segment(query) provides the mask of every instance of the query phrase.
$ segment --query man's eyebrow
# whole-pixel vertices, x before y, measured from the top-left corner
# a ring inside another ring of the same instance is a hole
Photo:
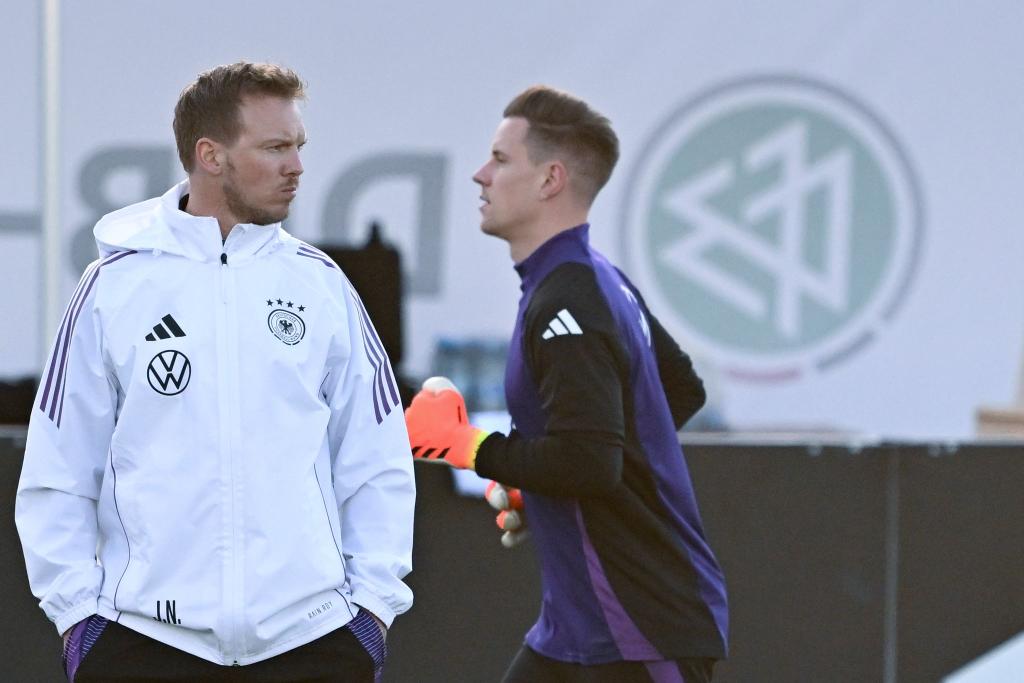
[[[279,144],[283,143],[290,144],[294,143],[301,144],[305,143],[307,140],[305,134],[297,137],[287,136],[272,136],[264,139],[261,144]]]

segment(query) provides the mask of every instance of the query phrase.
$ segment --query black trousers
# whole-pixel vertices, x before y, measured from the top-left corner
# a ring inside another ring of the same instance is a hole
[[[213,663],[162,643],[110,621],[103,632],[84,658],[74,677],[74,683],[159,683],[184,681],[228,683],[372,683],[374,679],[374,661],[349,628],[340,628],[304,645],[266,660],[244,666],[224,666]]]
[[[704,658],[690,658],[656,663],[627,661],[595,665],[585,665],[563,662],[543,656],[524,645],[517,653],[503,679],[504,683],[709,683],[712,679],[712,671],[716,660]]]

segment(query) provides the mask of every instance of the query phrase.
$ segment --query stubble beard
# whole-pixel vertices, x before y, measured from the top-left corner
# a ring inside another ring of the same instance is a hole
[[[280,212],[272,212],[266,209],[254,206],[246,201],[235,182],[235,168],[229,161],[227,165],[228,175],[223,186],[223,191],[227,207],[240,223],[264,226],[280,222],[288,216],[289,208],[288,204]]]

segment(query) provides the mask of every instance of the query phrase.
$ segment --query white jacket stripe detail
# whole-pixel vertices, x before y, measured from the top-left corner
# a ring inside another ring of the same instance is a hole
[[[97,610],[97,601],[105,571],[97,565],[97,502],[101,493],[101,475],[105,468],[111,435],[115,427],[116,397],[106,378],[106,369],[101,357],[102,342],[95,307],[99,270],[108,260],[95,262],[86,270],[65,313],[63,329],[59,330],[49,361],[49,383],[41,383],[37,395],[38,413],[33,409],[15,507],[15,519],[22,542],[30,585],[42,608],[61,633]],[[71,401],[61,429],[52,413],[59,401]],[[62,396],[56,395],[63,384]]]
[[[380,406],[383,405],[384,415],[389,415],[394,407],[399,401],[389,363],[380,341],[364,307],[355,289],[350,286],[349,290],[356,305],[364,346],[367,356],[374,368],[374,404],[378,425],[382,422],[383,418],[380,412]],[[390,393],[390,402],[388,394],[385,390],[385,384]]]
[[[64,315],[51,356],[51,360],[39,407],[59,428],[63,407],[63,399],[68,357],[68,347],[84,303],[97,279],[101,268],[105,265],[137,252],[129,251],[115,254],[99,262],[95,262],[86,270]],[[51,380],[53,392],[50,398]],[[55,376],[55,363],[57,366]],[[60,359],[58,364],[58,354]]]
[[[380,389],[385,404],[386,414],[390,414],[392,407],[399,402],[396,384],[392,372],[386,353],[366,310],[360,298],[353,288],[354,294],[359,313],[360,320],[370,340],[372,347],[376,348],[380,358],[380,365],[379,370],[381,370]],[[391,405],[388,405],[388,396],[384,395],[385,386],[390,394]]]
[[[367,358],[370,362],[374,370],[371,382],[374,408],[377,423],[379,424],[384,420],[381,411],[382,392],[380,386],[380,362],[369,343],[366,330],[360,317],[360,325],[363,348]]]
[[[337,266],[321,253],[313,250],[304,248],[303,246],[299,246],[297,254],[301,256],[319,261],[327,267],[338,270]]]
[[[39,407],[54,422],[53,410],[57,402],[58,382],[54,382],[55,373],[63,374],[66,355],[66,346],[65,339],[70,340],[72,327],[69,322],[73,317],[79,303],[88,294],[93,282],[93,274],[99,268],[100,262],[94,262],[85,271],[75,291],[62,319],[50,356],[49,367],[45,381],[39,385],[42,389]],[[54,390],[51,397],[51,386]]]

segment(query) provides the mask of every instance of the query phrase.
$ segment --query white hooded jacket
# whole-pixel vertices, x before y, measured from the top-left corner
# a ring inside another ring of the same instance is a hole
[[[88,267],[64,316],[34,404],[15,510],[32,589],[60,633],[94,612],[172,646],[220,664],[248,664],[293,649],[347,623],[361,605],[388,624],[412,605],[412,591],[400,580],[410,571],[415,488],[407,435],[394,377],[382,346],[355,291],[331,259],[275,226],[236,225],[223,245],[216,219],[192,216],[178,209],[188,181],[155,198],[107,215],[94,228],[102,258]]]

